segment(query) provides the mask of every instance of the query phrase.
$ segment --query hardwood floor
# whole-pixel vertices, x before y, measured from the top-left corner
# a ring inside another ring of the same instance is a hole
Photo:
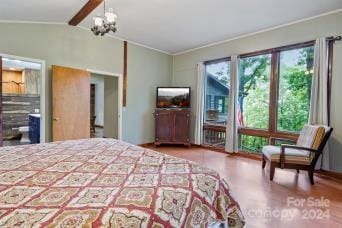
[[[269,179],[269,164],[264,171],[261,167],[261,161],[254,160],[237,156],[230,156],[226,154],[196,147],[189,149],[181,147],[153,147],[154,150],[174,156],[190,160],[202,164],[219,172],[230,184],[231,192],[239,203],[246,220],[246,227],[309,227],[342,227],[342,184],[337,181],[316,175],[315,178],[315,186],[311,185],[307,176],[307,172],[301,171],[298,175],[295,171],[276,169],[273,183]],[[312,206],[309,204],[322,198],[328,200],[329,206],[319,205]],[[297,204],[301,200],[307,200],[303,203],[303,207],[297,207],[294,205],[288,205],[289,199],[296,199]],[[283,218],[279,218],[278,211],[282,213]],[[266,213],[265,217],[256,213]],[[292,215],[292,218],[285,214]],[[325,211],[325,215],[320,213]],[[269,212],[274,212],[271,216]],[[316,217],[316,219],[310,219],[312,217]],[[323,217],[319,220],[319,216]],[[308,219],[305,219],[306,214]],[[324,217],[328,215],[329,218]]]

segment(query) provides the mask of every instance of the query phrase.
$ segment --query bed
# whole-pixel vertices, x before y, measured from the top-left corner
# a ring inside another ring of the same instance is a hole
[[[214,171],[192,162],[162,154],[151,150],[113,139],[88,139],[42,144],[0,148],[0,227],[152,227],[156,228],[169,227],[206,227],[224,223],[232,227],[240,227],[244,226],[244,220],[238,204],[230,194],[228,184]]]

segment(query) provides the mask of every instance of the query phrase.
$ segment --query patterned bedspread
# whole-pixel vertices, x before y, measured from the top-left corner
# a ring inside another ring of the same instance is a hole
[[[205,227],[216,221],[228,221],[231,227],[242,227],[244,222],[238,205],[229,193],[228,185],[214,171],[189,161],[169,156],[150,150],[112,139],[90,139],[86,140],[69,141],[44,144],[0,148],[0,227],[152,227],[156,228],[169,227]]]

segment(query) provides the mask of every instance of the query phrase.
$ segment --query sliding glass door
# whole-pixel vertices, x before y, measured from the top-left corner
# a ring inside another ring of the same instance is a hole
[[[205,65],[206,72],[205,79],[205,98],[204,123],[203,134],[204,144],[207,145],[219,148],[224,148],[225,144],[225,139],[227,119],[228,105],[229,101],[230,79],[230,63],[229,59],[223,59],[215,61],[207,62]]]

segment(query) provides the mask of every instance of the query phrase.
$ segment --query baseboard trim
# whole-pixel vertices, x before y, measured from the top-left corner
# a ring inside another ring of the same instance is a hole
[[[315,173],[321,176],[323,176],[327,177],[332,178],[339,181],[340,182],[342,182],[342,173],[337,172],[333,171],[331,171],[320,169],[322,170],[319,170],[315,171]]]
[[[154,142],[150,142],[148,143],[138,144],[138,146],[143,147],[150,147],[154,146]]]

